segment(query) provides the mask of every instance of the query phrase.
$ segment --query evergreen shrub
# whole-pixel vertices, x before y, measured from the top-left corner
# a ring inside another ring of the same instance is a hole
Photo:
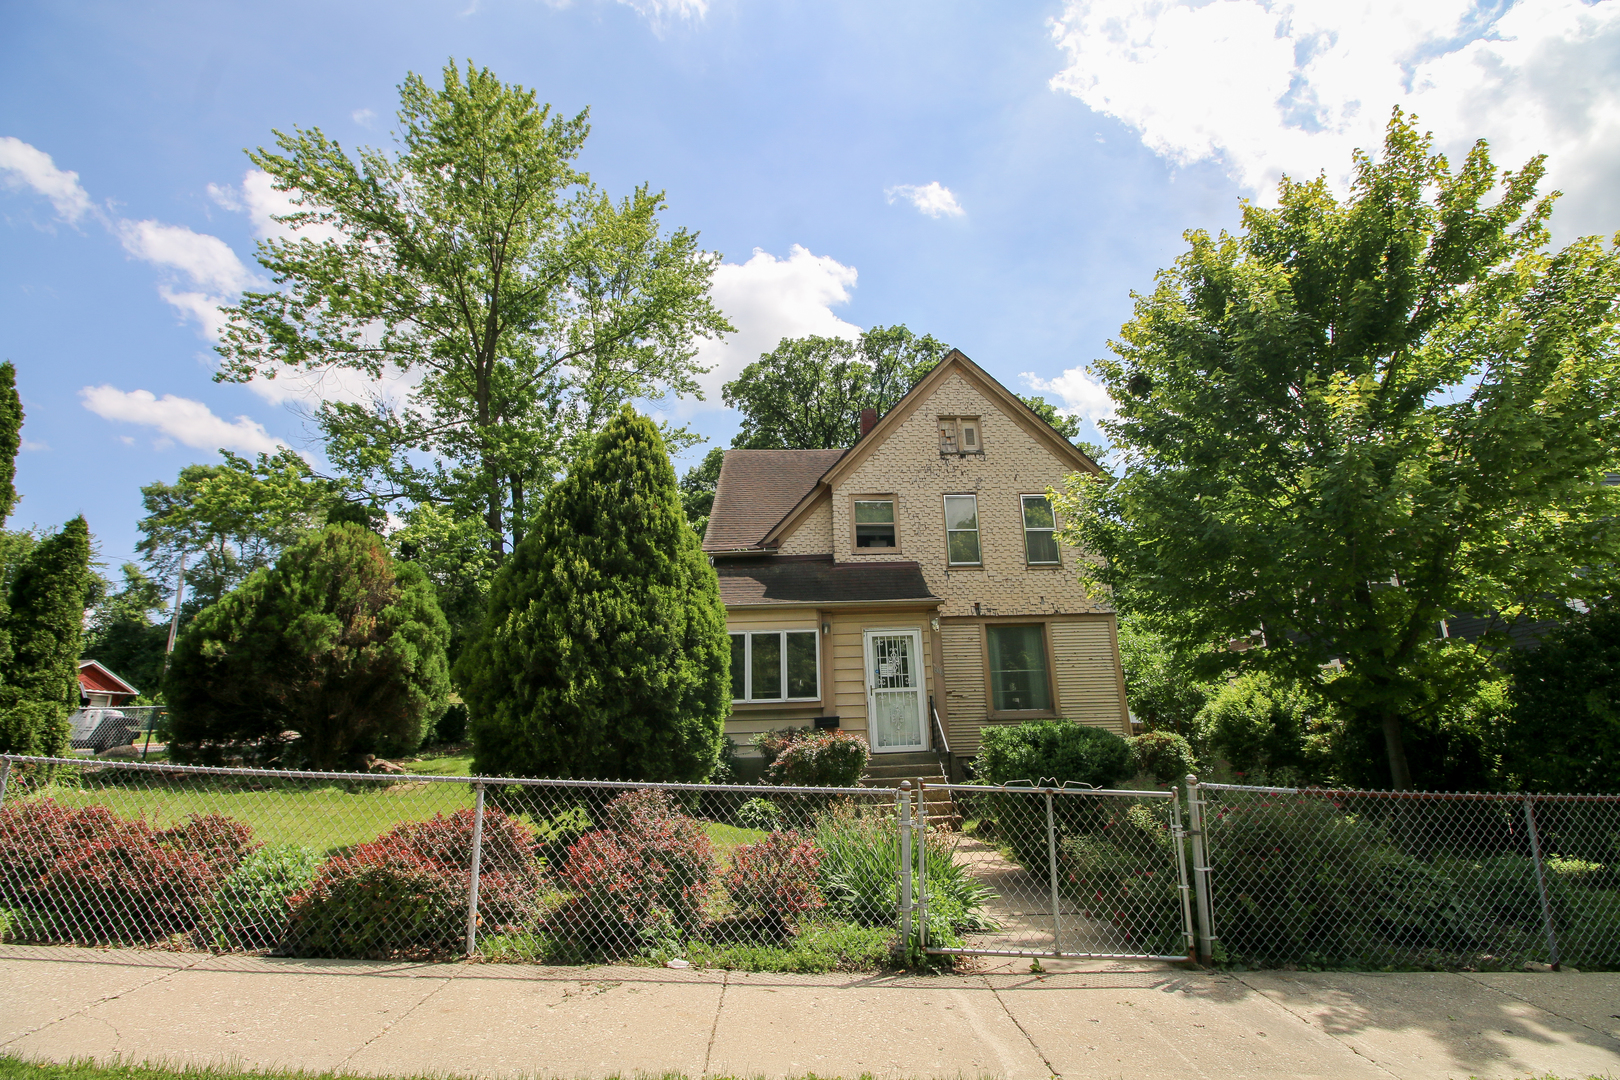
[[[778,751],[765,771],[766,778],[772,783],[799,786],[857,786],[871,755],[866,739],[858,735],[834,729],[811,731],[790,739]]]
[[[736,822],[740,827],[769,832],[779,830],[782,820],[782,812],[775,802],[768,799],[755,797],[748,799],[739,805],[736,814]]]
[[[979,752],[973,765],[977,779],[995,785],[1018,781],[1067,783],[1074,782],[1107,788],[1130,775],[1132,768],[1130,748],[1124,738],[1110,731],[1061,719],[1028,722],[1014,726],[987,726],[981,731]]]
[[[1139,773],[1151,776],[1157,784],[1178,784],[1190,773],[1197,773],[1198,763],[1191,746],[1185,737],[1169,731],[1158,730],[1127,738],[1133,768]]]
[[[292,895],[311,886],[322,860],[315,850],[294,844],[264,846],[248,855],[215,892],[204,909],[202,923],[211,944],[220,949],[272,949],[285,943],[290,919],[289,901]]]

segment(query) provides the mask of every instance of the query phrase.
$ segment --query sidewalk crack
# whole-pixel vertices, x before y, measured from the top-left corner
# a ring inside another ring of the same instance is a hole
[[[1062,1077],[1060,1073],[1056,1071],[1050,1060],[1029,1032],[1011,1012],[1002,996],[988,978],[981,976],[986,987],[1003,1010],[1004,1013],[1025,1038],[1031,1048],[1042,1061],[1049,1077]]]
[[[0,1049],[54,1026],[82,1016],[102,1004],[153,985],[181,972],[186,971],[207,960],[213,959],[212,954],[201,954],[197,959],[181,967],[168,968],[160,975],[114,994],[108,994],[68,1014],[46,1022],[0,1043]],[[118,1031],[114,1027],[115,1037]]]
[[[717,1036],[718,1027],[723,1009],[726,990],[729,984],[729,970],[723,970],[722,976],[721,990],[717,1004],[716,1013],[707,1045],[701,1076],[709,1076],[713,1049]]]
[[[1615,1038],[1609,1031],[1592,1025],[1575,1017],[1566,1015],[1549,1006],[1522,996],[1508,989],[1474,978],[1475,973],[1465,972],[1458,972],[1458,974],[1479,986],[1489,989],[1529,1005],[1538,1010],[1610,1039]]]
[[[1320,1031],[1334,1041],[1381,1071],[1393,1077],[1401,1076],[1360,1050],[1356,1046],[1324,1028],[1319,1028],[1311,1023],[1310,1019],[1252,985],[1238,975],[1228,972],[1227,976],[1247,988],[1258,997],[1291,1016],[1312,1030]]]
[[[336,1071],[340,1071],[359,1054],[423,1006],[447,986],[457,975],[453,974],[441,977],[439,984],[414,1005],[386,1024],[374,1035],[344,1058]]]

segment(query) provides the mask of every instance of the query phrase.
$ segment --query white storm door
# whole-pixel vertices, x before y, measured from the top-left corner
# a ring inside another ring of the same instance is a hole
[[[873,752],[914,751],[927,749],[924,720],[920,632],[915,630],[869,630],[864,633],[870,745]]]

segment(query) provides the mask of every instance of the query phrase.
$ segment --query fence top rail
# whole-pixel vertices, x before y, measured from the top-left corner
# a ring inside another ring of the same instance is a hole
[[[924,780],[920,785],[920,789],[955,791],[967,793],[1035,793],[1061,795],[1097,795],[1176,799],[1176,789],[1158,790],[1105,789],[1080,786],[1063,787],[1016,783],[998,785],[974,784],[937,783]]]
[[[69,765],[98,770],[109,769],[166,773],[303,780],[329,780],[386,783],[415,782],[568,788],[652,789],[703,792],[734,792],[760,795],[803,794],[809,795],[862,796],[872,801],[898,802],[899,791],[883,788],[723,784],[679,782],[647,782],[612,780],[582,780],[485,776],[448,776],[409,773],[399,774],[198,766],[86,758],[63,758],[0,754],[0,762],[26,764]]]
[[[1538,802],[1620,802],[1620,794],[1570,794],[1527,792],[1459,792],[1403,791],[1312,787],[1300,788],[1226,784],[1201,782],[1196,785],[1201,790],[1270,794],[1303,795],[1330,797],[1380,798],[1394,800],[1435,801],[1495,801],[1522,802],[1528,799]]]

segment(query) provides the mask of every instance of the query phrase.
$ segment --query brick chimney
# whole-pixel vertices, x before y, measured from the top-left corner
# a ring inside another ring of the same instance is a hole
[[[863,408],[860,413],[860,433],[862,438],[866,437],[875,426],[878,418],[875,408]]]

